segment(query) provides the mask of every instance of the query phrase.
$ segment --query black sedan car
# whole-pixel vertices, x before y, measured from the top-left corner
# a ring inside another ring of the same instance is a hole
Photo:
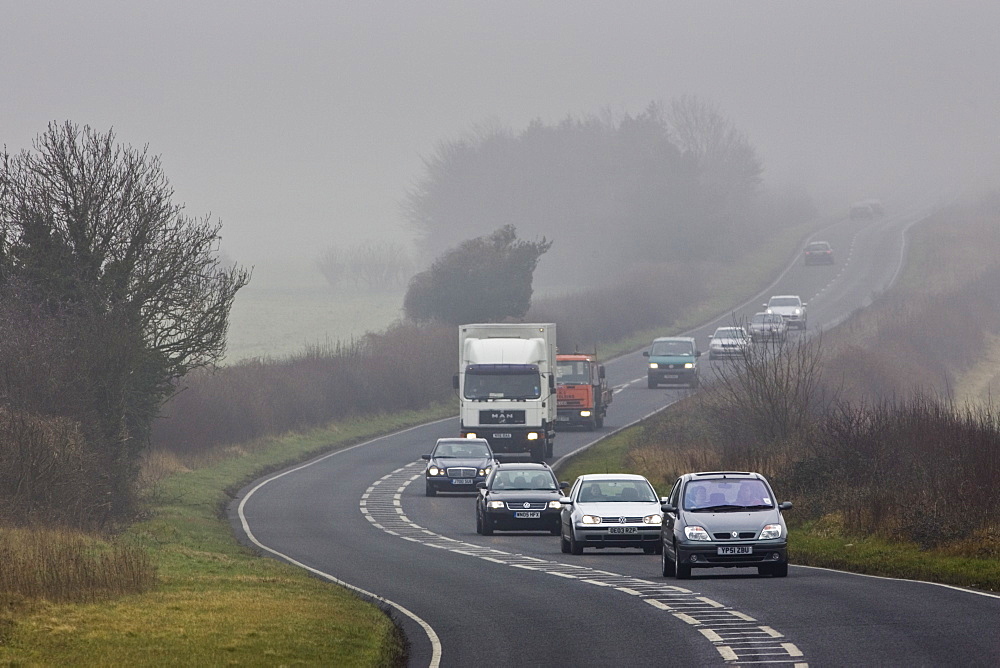
[[[543,463],[499,463],[485,481],[477,486],[480,490],[476,505],[476,526],[478,534],[491,535],[495,530],[512,531],[548,531],[553,535],[559,535],[563,491],[569,487],[568,483],[558,481],[550,467]]]
[[[484,481],[496,464],[494,455],[486,439],[453,438],[443,438],[437,440],[434,450],[430,453],[422,456],[428,463],[425,469],[425,492],[427,496],[434,496],[439,492],[476,492],[477,484]]]
[[[705,472],[686,474],[677,479],[668,498],[661,505],[663,516],[661,531],[662,551],[662,572],[664,577],[689,578],[693,568],[730,567],[756,567],[759,574],[785,578],[788,572],[787,545],[787,531],[781,512],[792,507],[791,502],[777,503],[771,487],[761,474],[748,472]]]

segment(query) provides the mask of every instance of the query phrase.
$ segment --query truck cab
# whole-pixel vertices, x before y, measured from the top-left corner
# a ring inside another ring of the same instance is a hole
[[[603,427],[607,409],[613,397],[606,380],[604,366],[598,362],[595,355],[579,353],[557,355],[557,426],[582,426],[590,430]]]

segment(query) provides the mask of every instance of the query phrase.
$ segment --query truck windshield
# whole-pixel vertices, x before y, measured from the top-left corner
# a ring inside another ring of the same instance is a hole
[[[513,400],[539,399],[541,395],[541,386],[538,365],[469,365],[466,370],[464,386],[464,398],[474,400],[504,399]]]
[[[557,382],[565,384],[590,384],[590,364],[585,361],[560,361],[557,365]]]

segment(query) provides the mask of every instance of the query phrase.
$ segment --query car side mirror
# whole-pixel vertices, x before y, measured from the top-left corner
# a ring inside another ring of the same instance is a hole
[[[694,354],[696,358],[702,356],[702,351],[698,350],[696,350]]]
[[[667,513],[675,513],[677,509],[676,507],[668,503],[661,503],[660,507],[662,512]]]
[[[648,358],[650,355],[649,351],[643,351],[642,356]]]
[[[803,308],[807,307],[807,303],[803,303],[801,304],[802,308]]]
[[[477,489],[486,489],[486,483],[484,482],[478,482],[476,485]]]
[[[422,456],[421,454],[421,459],[428,461],[431,459],[431,455],[429,454],[423,454]]]
[[[570,487],[569,483],[565,481],[561,481],[559,484],[559,489],[564,490],[569,488]]]
[[[605,370],[604,366],[602,364],[599,368],[599,378],[603,379],[606,377]]]
[[[568,497],[563,496],[565,497],[560,497],[559,502],[563,505],[572,505],[573,503],[572,498]]]
[[[778,510],[787,510],[792,509],[793,505],[791,501],[787,501],[779,504],[778,508],[780,509]]]

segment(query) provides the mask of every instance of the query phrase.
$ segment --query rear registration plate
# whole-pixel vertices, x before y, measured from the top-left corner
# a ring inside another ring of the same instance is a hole
[[[473,483],[473,479],[452,479],[452,485],[470,485]]]
[[[514,511],[514,517],[520,519],[537,519],[541,517],[540,511]]]
[[[507,439],[511,438],[511,434],[509,433],[494,433],[492,434],[493,438],[500,438]]]
[[[634,534],[638,533],[638,527],[609,527],[609,534]]]
[[[717,555],[748,555],[752,554],[752,546],[719,546],[717,549]]]

